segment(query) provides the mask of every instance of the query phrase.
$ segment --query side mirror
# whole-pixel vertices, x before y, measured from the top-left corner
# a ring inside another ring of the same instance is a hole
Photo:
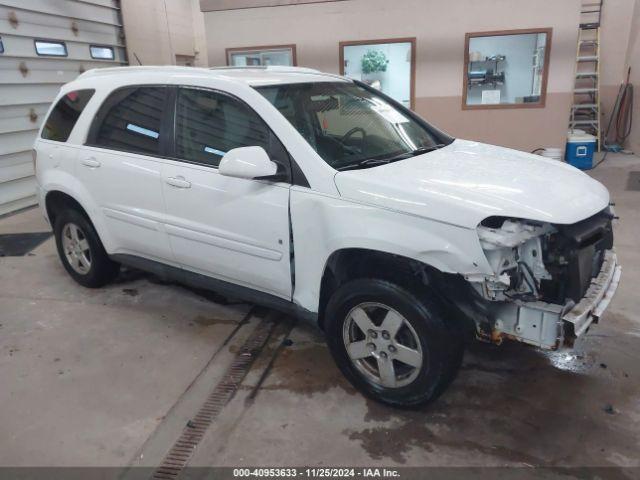
[[[218,169],[220,174],[225,176],[248,179],[254,179],[264,177],[270,177],[276,175],[277,171],[277,164],[270,159],[267,153],[262,147],[256,146],[249,146],[232,149],[225,154],[221,160]]]

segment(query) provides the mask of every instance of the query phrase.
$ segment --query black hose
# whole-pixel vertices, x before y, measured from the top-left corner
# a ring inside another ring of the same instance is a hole
[[[603,136],[603,141],[606,151],[607,142],[614,121],[615,119],[615,142],[621,146],[631,133],[633,117],[633,98],[634,94],[633,85],[629,81],[631,69],[629,67],[626,82],[621,85],[606,129]]]

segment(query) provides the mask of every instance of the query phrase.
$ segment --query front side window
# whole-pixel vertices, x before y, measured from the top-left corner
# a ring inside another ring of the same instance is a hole
[[[100,109],[96,118],[92,133],[93,139],[89,141],[96,146],[122,151],[152,155],[158,155],[160,151],[160,134],[161,124],[167,91],[167,87],[143,87],[139,86],[123,88],[113,92]]]
[[[281,112],[316,151],[329,165],[338,170],[369,167],[400,160],[436,149],[451,141],[446,135],[430,130],[412,118],[409,112],[397,108],[377,94],[356,84],[344,82],[321,82],[259,87],[256,89]]]
[[[35,40],[35,45],[36,53],[40,56],[52,56],[67,57],[67,50],[66,46],[64,42],[60,42],[43,40]]]
[[[225,153],[234,148],[249,146],[260,146],[269,151],[270,132],[262,120],[244,104],[229,96],[212,91],[187,88],[180,88],[176,110],[176,154],[178,158],[192,162],[210,165],[217,167]]]
[[[70,92],[62,97],[51,112],[44,125],[41,136],[44,139],[63,142],[67,141],[80,115],[95,92],[93,89],[87,89]]]

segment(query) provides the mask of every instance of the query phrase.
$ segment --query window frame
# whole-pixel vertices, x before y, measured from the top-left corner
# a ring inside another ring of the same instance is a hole
[[[284,44],[280,45],[267,45],[259,46],[239,47],[225,48],[226,66],[233,66],[231,63],[231,55],[239,53],[257,53],[272,50],[283,50],[287,49],[291,50],[292,60],[292,66],[298,66],[297,57],[296,44]]]
[[[344,41],[339,41],[339,67],[340,75],[345,76],[345,67],[344,63],[345,59],[345,47],[353,46],[372,45],[390,44],[395,43],[411,43],[411,53],[410,57],[411,61],[410,74],[410,102],[409,109],[414,112],[415,108],[416,76],[416,61],[417,37],[397,37],[395,38],[391,38],[364,40]]]
[[[219,95],[240,103],[246,108],[253,112],[269,133],[269,149],[266,151],[272,161],[283,167],[285,176],[288,178],[280,181],[291,184],[297,184],[309,187],[308,182],[300,170],[295,163],[295,161],[287,149],[285,145],[259,113],[244,100],[228,92],[213,88],[194,85],[184,85],[175,85],[174,99],[166,117],[171,119],[171,126],[170,145],[165,158],[169,160],[196,165],[218,170],[219,166],[208,163],[190,160],[178,157],[177,152],[177,143],[176,139],[177,131],[177,105],[180,89],[185,89],[205,91]],[[272,144],[274,140],[280,143],[286,156],[286,165],[273,159],[273,150],[274,146]],[[299,172],[297,176],[301,176],[304,181],[301,183],[294,183],[294,172]]]
[[[481,110],[522,108],[526,109],[533,108],[545,108],[547,92],[547,85],[548,81],[553,28],[548,27],[536,28],[478,32],[470,32],[465,34],[463,77],[462,110]],[[545,55],[540,95],[540,100],[535,103],[489,104],[467,105],[468,82],[469,60],[469,45],[471,38],[531,34],[541,34],[546,33]]]
[[[65,41],[61,40],[48,39],[42,38],[34,38],[34,48],[37,56],[43,57],[64,58],[68,57],[68,49]],[[38,52],[38,42],[46,43],[63,45],[62,46],[64,49],[64,55],[52,54],[42,53]]]
[[[168,84],[131,84],[119,87],[109,91],[100,105],[96,110],[90,125],[87,137],[84,145],[89,147],[101,149],[106,151],[119,152],[135,155],[139,155],[154,158],[169,158],[166,153],[170,151],[171,136],[172,132],[170,110],[175,102],[175,86]],[[152,154],[121,149],[99,145],[96,142],[98,132],[104,120],[104,111],[109,111],[117,104],[112,100],[113,96],[120,91],[132,88],[163,88],[167,89],[167,94],[164,99],[163,112],[168,112],[161,117],[159,133],[159,150],[157,154]]]
[[[105,45],[91,44],[90,43],[89,48],[90,57],[93,59],[107,61],[111,61],[115,60],[115,49],[111,46]],[[93,55],[93,48],[98,48],[107,49],[111,51],[111,58],[109,58],[97,57]]]

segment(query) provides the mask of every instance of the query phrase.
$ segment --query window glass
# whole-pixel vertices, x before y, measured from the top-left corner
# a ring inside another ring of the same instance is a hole
[[[41,56],[67,56],[67,51],[66,46],[64,42],[44,41],[40,40],[36,40],[35,45],[36,53]]]
[[[1,36],[0,39],[0,54],[3,54],[4,52],[4,47],[3,42]]]
[[[270,131],[256,113],[244,104],[228,96],[211,91],[185,88],[179,90],[176,114],[176,153],[179,158],[189,161],[217,166],[225,153],[234,148],[249,146],[261,146],[269,153],[269,141]]]
[[[67,141],[80,115],[96,90],[90,90],[80,90],[68,93],[60,99],[47,119],[43,128],[41,137],[45,139],[63,142]]]
[[[544,80],[547,74],[545,70],[545,58],[548,53],[548,33],[543,31],[531,33],[492,35],[468,34],[468,41],[466,76],[466,106],[474,106],[528,104],[538,104],[542,100]]]
[[[409,109],[411,105],[412,61],[412,41],[401,42],[362,44],[342,44],[343,63],[343,75],[362,81],[388,95],[401,103]]]
[[[99,59],[114,60],[114,51],[112,47],[90,45],[90,51],[91,57],[95,59]]]
[[[160,151],[160,133],[161,123],[167,92],[165,87],[127,87],[112,93],[100,110],[98,117],[99,125],[95,134],[95,145],[117,150],[153,155],[158,155]]]
[[[411,117],[406,111],[398,109],[377,94],[351,82],[320,82],[260,87],[256,89],[265,96],[291,123],[324,160],[335,169],[365,168],[408,158],[448,144],[452,139],[435,131],[431,131]]]
[[[228,52],[228,64],[231,66],[294,66],[294,56],[293,47],[286,47],[284,48],[233,50]]]

